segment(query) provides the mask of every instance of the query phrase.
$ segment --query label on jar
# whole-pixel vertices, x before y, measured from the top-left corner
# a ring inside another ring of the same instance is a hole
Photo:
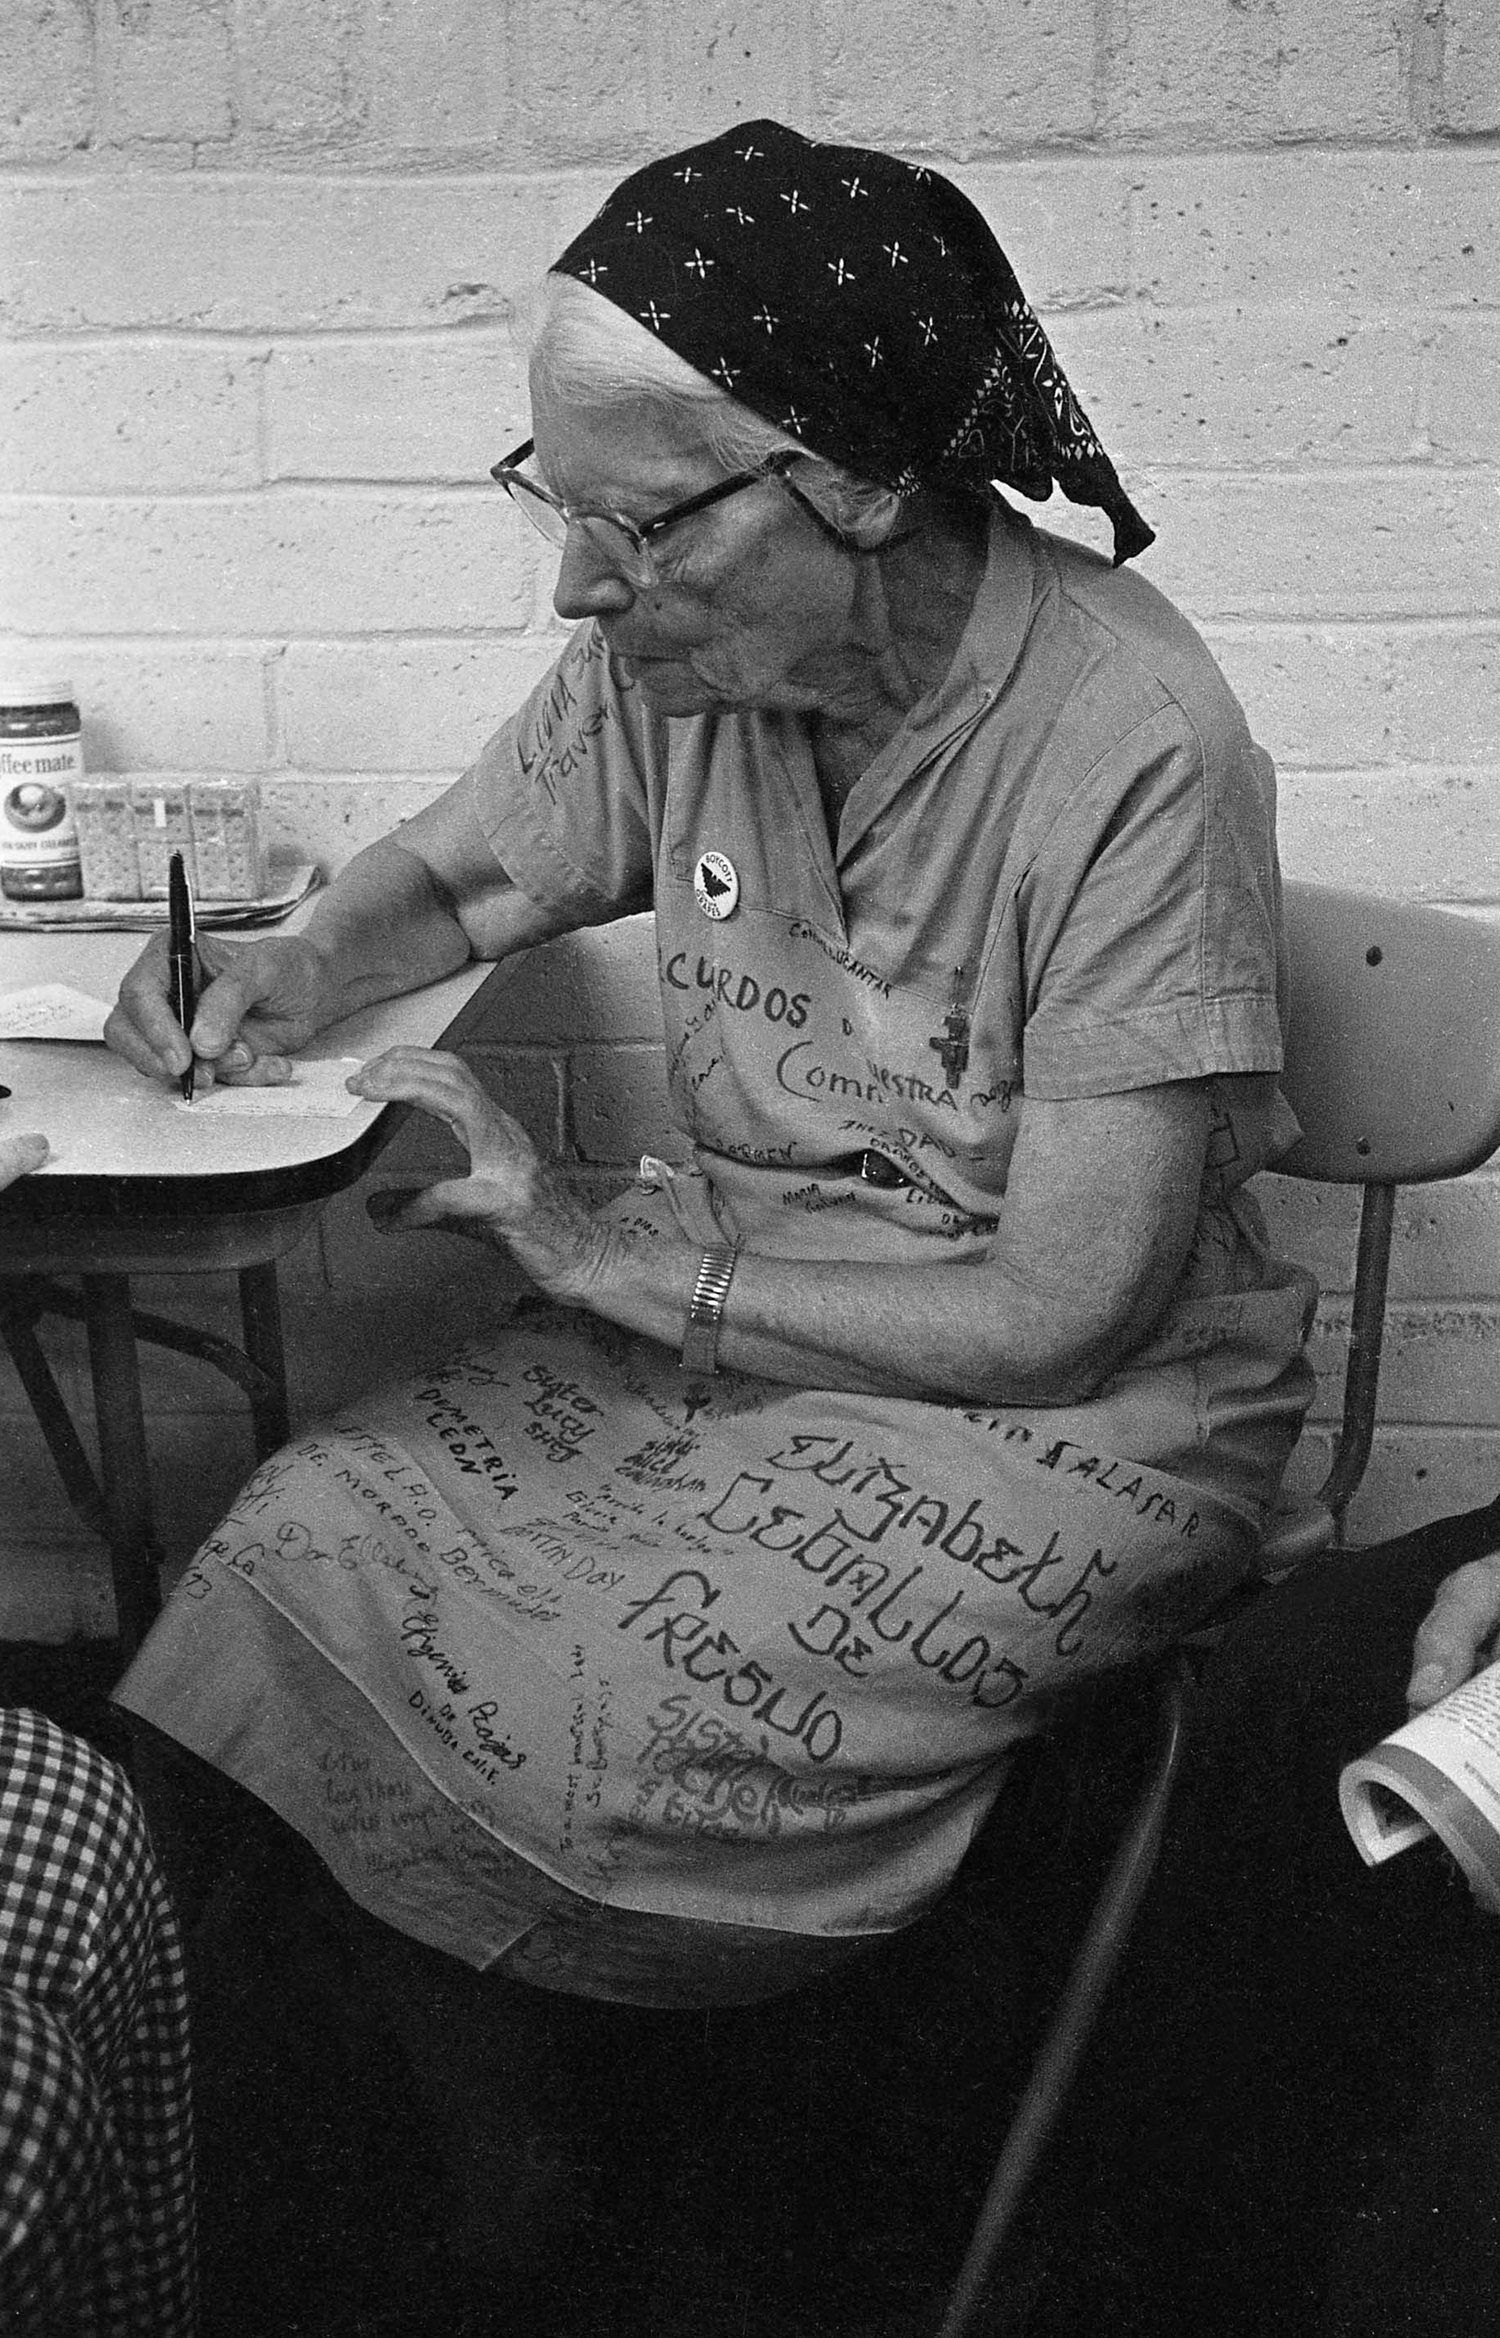
[[[66,789],[84,776],[81,738],[76,734],[58,738],[0,739],[0,869],[24,871],[77,863],[80,847]]]

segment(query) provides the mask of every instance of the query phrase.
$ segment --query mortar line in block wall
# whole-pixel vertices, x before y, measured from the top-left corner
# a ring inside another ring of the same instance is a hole
[[[285,732],[281,701],[281,670],[289,645],[285,639],[266,645],[261,668],[261,686],[267,745],[267,775],[274,771],[278,776],[285,772],[287,763]]]
[[[109,490],[36,490],[0,492],[0,506],[60,508],[76,505],[111,505],[127,509],[172,505],[184,508],[234,506],[294,497],[371,502],[394,499],[499,505],[494,485],[486,480],[420,477],[335,477],[305,473],[258,481],[246,486]],[[1336,485],[1340,490],[1422,479],[1437,488],[1470,489],[1476,480],[1500,479],[1500,466],[1491,455],[1459,460],[1450,456],[1440,460],[1402,458],[1373,463],[1262,459],[1253,465],[1148,461],[1136,467],[1161,492],[1177,482],[1219,481],[1232,485],[1274,479],[1279,486],[1311,489]],[[1024,513],[1051,509],[1027,504]]]
[[[91,355],[143,345],[170,350],[272,358],[282,349],[358,348],[412,350],[444,349],[460,341],[468,347],[487,336],[509,354],[514,351],[508,319],[457,317],[445,324],[420,323],[353,326],[266,322],[241,327],[151,323],[48,328],[32,325],[22,332],[0,334],[0,349],[19,354]]]
[[[354,325],[267,320],[240,326],[153,322],[47,328],[35,325],[0,336],[0,346],[21,356],[45,354],[92,355],[140,345],[205,354],[276,356],[282,349],[302,353],[322,349],[429,352],[493,341],[500,352],[516,354],[509,317],[469,316],[438,324],[417,321]],[[1271,321],[1330,318],[1423,334],[1439,328],[1492,323],[1500,306],[1500,289],[1493,302],[1383,299],[1367,304],[1332,287],[1256,301],[1254,315]],[[1149,285],[1133,283],[1130,288],[1111,293],[1095,288],[1077,296],[1038,301],[1039,314],[1069,321],[1124,319],[1133,327],[1140,317],[1158,317],[1173,324],[1242,319],[1247,311],[1244,298],[1174,298]]]
[[[495,170],[472,155],[449,162],[440,150],[413,150],[398,162],[385,157],[327,165],[281,148],[226,162],[199,142],[200,161],[190,165],[180,159],[193,142],[182,139],[167,157],[150,141],[133,148],[100,148],[96,164],[19,159],[0,163],[0,194],[10,185],[86,191],[122,178],[158,185],[183,180],[205,201],[213,191],[270,183],[382,192],[420,187],[499,192],[520,204],[530,197],[540,208],[561,194],[596,205],[630,166],[599,161],[535,163]],[[1014,176],[1136,174],[1153,161],[1173,170],[1316,158],[1349,172],[1383,155],[1404,166],[1419,158],[1462,169],[1500,161],[1500,135],[1493,131],[1340,134],[1320,125],[1262,137],[1165,140],[1145,130],[1080,144],[1072,131],[1045,147],[1001,142],[964,151],[927,139],[904,143],[896,136],[884,141],[887,152],[965,180],[976,171]],[[822,126],[810,120],[798,125],[815,137]],[[641,157],[654,150],[650,137],[641,141]]]
[[[283,628],[183,635],[175,627],[169,632],[107,632],[59,628],[30,631],[20,626],[0,626],[0,655],[15,650],[76,648],[81,653],[129,654],[137,651],[168,655],[180,641],[195,655],[219,650],[250,655],[273,652],[292,637],[303,645],[339,647],[363,641],[388,644],[410,639],[434,647],[450,642],[455,648],[528,646],[564,648],[573,629],[554,624],[535,628],[449,625],[442,627],[361,628],[352,632],[323,631],[289,636]]]
[[[272,350],[269,341],[260,336],[244,345],[239,352],[241,361],[249,370],[253,386],[253,437],[256,467],[261,481],[268,477],[272,445],[269,384]]]
[[[385,192],[419,186],[474,188],[520,198],[528,192],[543,204],[559,184],[584,182],[585,168],[485,169],[468,163],[445,169],[415,160],[403,167],[373,162],[367,167],[320,168],[316,162],[304,165],[283,151],[259,160],[186,168],[179,162],[166,162],[144,150],[129,154],[118,148],[101,154],[97,167],[81,169],[74,163],[0,163],[0,195],[9,187],[41,186],[65,192],[90,191],[117,179],[159,186],[179,181],[194,188],[194,198],[206,200],[217,190],[239,191],[269,183]],[[617,174],[593,172],[610,185]]]
[[[1449,614],[1397,614],[1376,618],[1339,613],[1313,617],[1216,617],[1204,620],[1200,628],[1208,640],[1238,640],[1248,637],[1292,642],[1310,633],[1359,635],[1374,632],[1389,632],[1403,636],[1447,638],[1455,634],[1481,638],[1500,634],[1500,615],[1456,612]]]
[[[73,505],[112,505],[126,508],[243,505],[296,496],[371,502],[394,499],[488,504],[503,516],[505,506],[502,492],[489,479],[455,479],[367,477],[344,478],[310,475],[262,480],[246,486],[183,489],[171,487],[119,490],[37,490],[0,492],[0,506],[66,507]]]
[[[1414,450],[1430,450],[1432,446],[1431,423],[1436,360],[1445,335],[1443,328],[1447,321],[1435,317],[1426,322],[1429,329],[1417,329],[1418,353],[1412,432]]]
[[[355,630],[207,632],[106,632],[84,629],[44,629],[32,632],[18,626],[0,627],[0,655],[60,654],[171,657],[175,650],[193,658],[219,651],[253,656],[275,654],[293,641],[300,647],[340,650],[365,643],[390,647],[409,641],[431,648],[562,651],[573,630],[554,621],[533,625],[361,627]],[[1410,640],[1500,639],[1500,613],[1392,614],[1373,617],[1332,612],[1318,615],[1266,616],[1212,616],[1198,622],[1209,645],[1253,640],[1294,645],[1310,635],[1359,638],[1383,633]]]

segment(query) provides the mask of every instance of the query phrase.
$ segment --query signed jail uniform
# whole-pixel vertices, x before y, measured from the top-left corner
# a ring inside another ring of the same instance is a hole
[[[260,1470],[159,1623],[125,1688],[126,1701],[241,1778],[309,1835],[353,1897],[427,1941],[560,1987],[646,1999],[759,1993],[814,1969],[820,1952],[904,1922],[941,1891],[1047,1697],[1088,1672],[1153,1648],[1243,1572],[1307,1400],[1307,1278],[1270,1256],[1245,1182],[1293,1133],[1273,1077],[1281,1061],[1272,774],[1201,642],[1149,585],[1016,522],[996,520],[989,567],[951,672],[858,780],[831,846],[804,728],[778,716],[654,718],[588,627],[465,779],[470,814],[515,882],[583,924],[654,906],[671,1099],[692,1159],[651,1164],[616,1213],[767,1255],[956,1265],[983,1257],[998,1219],[1023,1095],[1060,1099],[1221,1074],[1193,1252],[1157,1331],[1088,1402],[1043,1410],[806,1391],[730,1373],[696,1379],[661,1346],[542,1306],[299,1439]]]

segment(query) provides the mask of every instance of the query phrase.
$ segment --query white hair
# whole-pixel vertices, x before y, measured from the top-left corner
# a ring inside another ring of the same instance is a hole
[[[602,406],[646,402],[688,421],[709,452],[730,472],[751,470],[783,450],[804,454],[836,488],[845,514],[859,505],[887,505],[891,490],[828,459],[740,402],[615,304],[573,277],[550,272],[528,297],[514,321],[514,336],[534,379],[561,400],[575,399]]]

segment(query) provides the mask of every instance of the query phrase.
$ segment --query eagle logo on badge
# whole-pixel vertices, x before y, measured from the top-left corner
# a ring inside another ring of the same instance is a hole
[[[714,849],[702,854],[696,864],[693,883],[697,905],[706,918],[718,922],[730,917],[738,904],[740,889],[738,874],[727,856]]]

